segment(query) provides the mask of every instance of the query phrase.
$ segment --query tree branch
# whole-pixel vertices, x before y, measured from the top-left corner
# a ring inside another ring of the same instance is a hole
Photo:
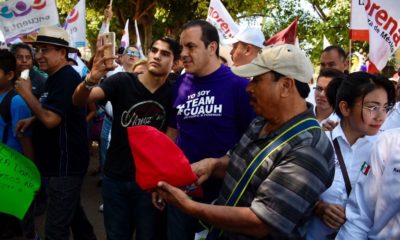
[[[315,1],[311,1],[310,3],[311,3],[313,8],[316,12],[322,21],[326,21],[328,17],[327,17],[323,11],[323,10],[319,4],[315,3]]]

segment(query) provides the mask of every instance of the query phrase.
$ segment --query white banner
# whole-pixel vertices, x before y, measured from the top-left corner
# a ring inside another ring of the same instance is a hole
[[[80,0],[74,7],[69,14],[66,19],[64,24],[64,28],[69,34],[71,39],[70,46],[77,48],[78,47],[82,47],[86,46],[86,28],[85,5],[85,0]]]
[[[5,43],[6,39],[5,41],[5,37],[1,30],[0,31],[0,43]]]
[[[140,55],[140,58],[145,58],[144,54],[142,49],[140,36],[137,24],[137,20],[135,18],[135,23],[136,39],[137,37],[136,43],[136,47],[139,51]]]
[[[235,23],[230,15],[224,6],[220,1],[221,0],[211,0],[210,3],[208,11],[207,20],[209,22],[214,26],[216,27],[219,33],[221,43],[224,40],[232,38],[239,32],[239,26]]]
[[[129,45],[129,40],[130,42],[129,35],[129,19],[127,19],[124,30],[123,34],[121,38],[120,47],[124,47],[125,50]]]
[[[68,57],[76,61],[78,65],[74,65],[72,66],[80,75],[82,77],[86,76],[88,74],[89,70],[85,64],[81,59],[76,53],[70,53],[69,52]]]
[[[369,57],[370,61],[374,63],[378,70],[382,70],[386,65],[389,59],[394,53],[399,46],[400,40],[400,9],[398,1],[388,0],[365,0],[365,6],[364,10],[367,14],[369,29],[369,36],[370,42]]]
[[[351,11],[350,32],[350,40],[368,41],[369,37],[368,34],[369,28],[368,24],[367,15],[365,12],[365,4],[366,0],[352,0],[351,7]]]
[[[42,26],[51,26],[59,24],[59,19],[58,12],[56,6],[55,0],[10,0],[0,5],[0,31],[2,31],[7,41],[12,38],[31,33],[37,30]]]

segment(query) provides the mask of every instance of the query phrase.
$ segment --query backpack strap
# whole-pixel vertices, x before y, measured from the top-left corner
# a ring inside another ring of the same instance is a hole
[[[6,144],[8,136],[8,132],[11,125],[11,101],[14,96],[17,95],[16,91],[13,89],[12,88],[3,98],[3,99],[0,104],[0,115],[5,123],[5,125],[2,138],[2,143],[5,144]]]

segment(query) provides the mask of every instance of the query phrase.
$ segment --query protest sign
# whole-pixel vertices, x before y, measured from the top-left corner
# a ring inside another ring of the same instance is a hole
[[[40,188],[41,180],[40,174],[34,163],[24,156],[5,145],[0,143],[0,212],[6,213],[14,216],[22,220],[31,204],[35,196],[36,191]]]
[[[74,7],[69,14],[65,21],[64,25],[64,29],[66,29],[70,36],[71,41],[70,42],[70,46],[75,48],[82,47],[86,46],[86,19],[85,14],[86,16],[85,4],[85,0],[80,0]]]
[[[56,6],[55,0],[10,0],[0,4],[0,31],[2,31],[6,38],[7,42],[11,39],[20,36],[33,32],[37,30],[42,26],[51,26],[59,24],[59,19],[58,12]]]
[[[350,31],[350,39],[354,41],[368,41],[369,39],[369,28],[367,18],[367,16],[364,9],[365,7],[365,0],[352,0],[351,7]]]
[[[123,34],[121,38],[120,47],[123,47],[125,49],[129,46],[130,42],[129,35],[129,19],[127,19],[124,30]]]
[[[369,60],[375,65],[378,70],[382,70],[386,65],[389,59],[395,52],[399,46],[400,40],[400,9],[397,1],[387,0],[364,0],[364,11],[367,15],[369,30]]]
[[[208,11],[207,20],[209,22],[214,26],[217,28],[219,35],[221,41],[233,38],[239,31],[239,27],[233,20],[229,13],[224,6],[220,1],[221,0],[211,0],[210,3]]]

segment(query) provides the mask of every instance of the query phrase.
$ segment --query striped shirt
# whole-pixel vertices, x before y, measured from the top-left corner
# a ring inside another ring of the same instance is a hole
[[[296,239],[304,237],[307,223],[311,219],[313,207],[320,195],[331,185],[334,174],[334,168],[333,149],[325,133],[320,129],[312,129],[299,134],[282,146],[268,157],[254,175],[237,205],[243,207],[249,207],[264,222],[275,229],[274,233],[263,239]],[[252,160],[261,150],[277,136],[288,129],[296,123],[306,118],[315,117],[311,106],[308,106],[308,110],[298,115],[273,132],[260,138],[259,134],[266,122],[263,118],[259,117],[254,120],[237,145],[229,152],[230,162],[224,179],[224,183],[217,203],[223,205]],[[225,231],[223,239],[253,239],[250,237]]]

